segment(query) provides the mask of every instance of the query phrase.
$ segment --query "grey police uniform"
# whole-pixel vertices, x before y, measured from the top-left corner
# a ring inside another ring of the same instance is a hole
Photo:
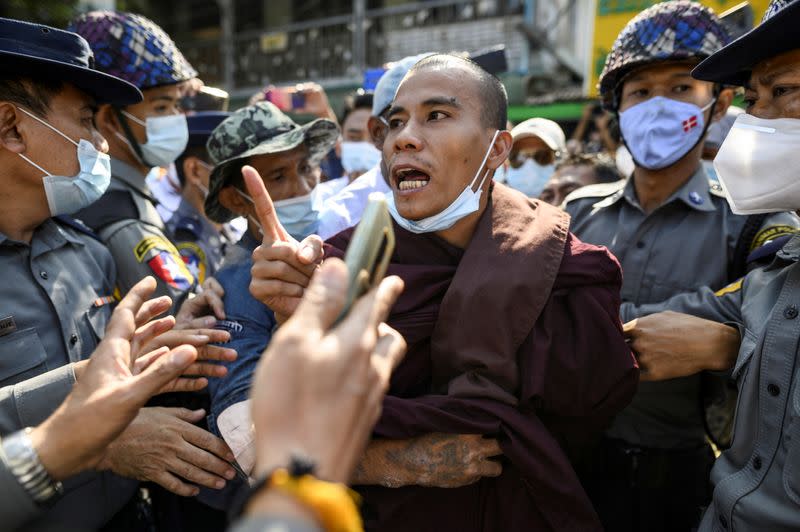
[[[145,177],[137,169],[112,157],[111,165],[112,173],[111,184],[103,196],[96,202],[75,214],[75,218],[80,219],[100,236],[110,250],[117,268],[117,286],[123,295],[137,282],[147,275],[153,275],[159,283],[154,296],[168,295],[173,299],[173,312],[178,308],[194,285],[195,281],[174,245],[165,235],[165,227],[155,208],[155,201],[146,186]]]
[[[4,434],[42,422],[63,400],[74,379],[71,369],[57,369],[88,357],[102,338],[111,313],[115,275],[114,262],[104,245],[71,225],[56,219],[48,219],[35,230],[30,243],[17,242],[0,233],[0,269],[3,273],[3,281],[0,285],[0,386],[17,385],[1,395],[0,433]],[[26,525],[25,530],[59,530],[60,526],[75,530],[95,529],[107,521],[134,494],[136,483],[110,474],[87,473],[65,481],[65,496],[35,520]],[[46,406],[27,401],[25,381],[52,370],[56,371],[58,386],[49,388],[53,395]]]
[[[681,292],[692,292],[702,287],[721,288],[730,282],[728,270],[747,217],[733,214],[718,184],[709,182],[702,167],[659,208],[647,215],[641,208],[636,197],[633,180],[583,187],[565,199],[565,208],[572,217],[571,231],[587,243],[605,245],[620,261],[623,271],[622,301],[636,305],[661,302]],[[704,426],[698,403],[700,379],[696,376],[657,383],[642,383],[631,405],[618,415],[607,435],[638,446],[661,448],[688,448],[704,444]],[[780,213],[768,217],[754,239],[756,246],[767,235],[774,237],[800,230],[800,220],[794,213]]]
[[[626,306],[626,312],[644,315],[663,310],[672,310],[738,326],[742,335],[742,341],[732,375],[736,379],[739,390],[732,446],[718,458],[712,471],[713,501],[702,522],[701,531],[747,530],[792,531],[800,530],[800,365],[797,358],[800,338],[800,236],[794,236],[777,254],[769,265],[752,271],[745,277],[715,292],[707,288],[690,294],[681,294],[660,305]]]
[[[166,223],[167,232],[194,278],[200,283],[210,276],[214,276],[221,264],[228,246],[233,243],[224,231],[220,231],[188,202],[183,198],[173,215]]]

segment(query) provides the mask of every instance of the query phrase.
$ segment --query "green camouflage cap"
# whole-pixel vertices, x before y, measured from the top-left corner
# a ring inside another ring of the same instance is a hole
[[[262,101],[238,110],[216,127],[207,142],[206,146],[214,166],[209,183],[209,193],[205,203],[206,214],[212,220],[218,223],[226,223],[237,216],[218,202],[219,193],[229,180],[233,169],[238,168],[242,161],[253,156],[277,153],[291,150],[305,143],[309,151],[311,164],[318,164],[334,146],[339,134],[338,126],[330,120],[318,119],[302,126],[298,125],[271,103]]]

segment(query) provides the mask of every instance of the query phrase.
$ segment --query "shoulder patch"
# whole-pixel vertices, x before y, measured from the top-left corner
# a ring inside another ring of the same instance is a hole
[[[563,202],[562,207],[573,201],[580,199],[591,198],[596,199],[608,197],[621,190],[625,187],[627,180],[622,180],[611,183],[604,183],[589,185],[577,189],[568,195]]]
[[[715,296],[721,297],[727,294],[733,293],[738,291],[742,289],[744,278],[740,278],[740,279],[726,286],[715,292]]]
[[[152,235],[142,239],[134,248],[134,254],[138,262],[146,262],[156,276],[170,286],[179,290],[189,290],[194,284],[195,280],[178,251],[173,244],[161,236]]]
[[[719,183],[711,180],[709,180],[709,192],[711,195],[726,199],[726,196],[722,187]]]
[[[751,242],[749,250],[751,253],[762,246],[780,237],[792,235],[798,233],[798,228],[788,225],[774,225],[761,229],[755,236]]]
[[[203,283],[206,277],[207,271],[207,256],[203,249],[195,243],[191,242],[182,242],[177,244],[177,249],[187,267],[199,284]]]

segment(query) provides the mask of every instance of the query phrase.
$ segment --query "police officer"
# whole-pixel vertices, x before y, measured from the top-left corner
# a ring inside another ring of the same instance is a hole
[[[76,379],[74,363],[90,355],[104,333],[112,304],[117,272],[109,250],[84,226],[64,217],[90,205],[104,192],[112,176],[106,141],[94,126],[96,104],[131,105],[141,100],[141,93],[132,84],[89,68],[93,58],[89,44],[76,34],[42,26],[0,18],[0,53],[4,67],[0,80],[0,267],[5,279],[0,284],[0,386],[18,383],[54,369],[61,379],[51,404],[55,409]],[[227,452],[223,443],[189,423],[203,417],[173,409],[145,409],[134,422],[135,432],[118,438],[116,450],[107,452],[104,468],[126,476],[188,488],[166,471],[186,470],[186,466],[217,469],[221,478],[228,467],[222,458]],[[65,482],[65,496],[37,521],[26,525],[26,530],[58,530],[58,524],[74,529],[97,529],[132,496],[137,483],[109,474],[84,476]],[[8,421],[35,425],[42,420],[30,415],[30,405],[20,397],[16,406],[20,416],[3,416],[3,431],[25,428]],[[203,330],[202,351],[221,353],[220,348],[203,347],[217,331]],[[174,442],[196,441],[182,451],[183,459],[176,461]],[[196,368],[194,375],[220,375],[219,371]],[[198,330],[178,333],[197,338]],[[205,483],[214,487],[217,479],[206,478]],[[208,444],[197,443],[202,436]]]
[[[732,99],[732,90],[722,90],[720,85],[691,79],[691,68],[729,42],[726,30],[712,11],[695,2],[680,0],[656,4],[631,20],[618,36],[601,75],[599,87],[604,106],[618,115],[623,139],[637,166],[631,179],[617,184],[594,185],[580,189],[567,198],[565,208],[572,216],[571,230],[584,241],[608,246],[621,262],[624,274],[622,301],[637,305],[660,302],[678,293],[694,291],[704,286],[719,289],[743,274],[747,253],[766,241],[797,230],[800,225],[794,213],[750,218],[733,214],[719,185],[709,182],[701,164],[702,141],[709,124],[723,116]],[[585,485],[607,530],[682,531],[695,527],[709,498],[708,476],[714,457],[706,440],[701,402],[701,375],[655,383],[643,382],[631,405],[616,417],[584,475]]]
[[[151,167],[169,165],[185,150],[188,138],[186,119],[179,106],[185,82],[198,75],[164,31],[147,18],[134,14],[110,11],[84,13],[69,25],[69,29],[85,37],[95,53],[98,69],[126,80],[137,86],[144,93],[144,101],[133,106],[103,105],[97,114],[96,121],[99,131],[108,139],[112,170],[112,180],[108,191],[92,206],[75,215],[97,232],[112,252],[118,271],[118,286],[123,293],[144,276],[152,274],[159,280],[158,295],[170,295],[177,307],[196,282],[172,242],[165,235],[164,225],[155,208],[155,202],[144,180]]]
[[[231,228],[226,224],[218,225],[211,222],[205,215],[204,203],[209,192],[209,177],[213,167],[210,163],[206,143],[211,133],[231,113],[217,112],[199,112],[187,117],[189,132],[189,141],[186,149],[175,162],[176,171],[182,189],[181,200],[177,209],[173,215],[166,223],[168,233],[190,271],[198,282],[202,283],[219,269],[225,254],[226,247],[236,242]]]
[[[797,360],[800,330],[800,236],[793,236],[767,265],[715,293],[709,290],[673,298],[667,308],[738,327],[740,334],[726,326],[679,314],[655,314],[628,325],[635,350],[640,353],[648,372],[665,379],[690,374],[697,370],[731,368],[740,390],[732,446],[719,457],[712,471],[713,499],[700,527],[700,531],[751,530],[787,531],[800,529],[800,365]],[[800,94],[795,88],[800,80],[800,46],[795,33],[800,24],[800,1],[773,0],[761,25],[705,60],[693,71],[695,78],[745,87],[746,114],[739,117],[721,147],[714,163],[732,207],[741,213],[768,212],[800,208],[797,170],[800,165]],[[675,346],[676,357],[662,357],[653,347],[666,341]],[[645,306],[637,309],[643,314],[662,309]],[[677,328],[685,339],[668,332]],[[733,331],[734,342],[723,332]]]
[[[97,103],[134,104],[142,99],[138,90],[127,82],[90,69],[91,52],[86,42],[77,35],[57,29],[0,18],[0,55],[4,67],[0,76],[0,228],[0,269],[4,276],[0,288],[0,386],[13,384],[86,358],[98,344],[108,322],[116,276],[113,261],[107,249],[85,227],[58,216],[72,214],[95,200],[107,188],[110,172],[106,142],[93,126],[93,110]],[[35,523],[29,523],[30,529],[46,528],[68,518],[74,528],[95,528],[108,519],[133,493],[136,484],[107,474],[104,479],[64,482],[65,497]],[[71,364],[61,375],[61,391],[53,395],[51,409],[58,405],[75,380]],[[103,497],[104,505],[96,505],[97,497]],[[43,420],[25,419],[34,425]]]

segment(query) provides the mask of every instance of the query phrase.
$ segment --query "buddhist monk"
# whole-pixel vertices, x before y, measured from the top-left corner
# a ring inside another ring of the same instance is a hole
[[[383,165],[392,193],[387,196],[397,241],[388,272],[402,277],[406,286],[387,322],[406,338],[409,352],[394,374],[375,433],[353,481],[363,496],[363,509],[367,530],[461,531],[600,530],[600,523],[572,468],[583,450],[630,400],[638,382],[638,367],[624,340],[618,315],[621,274],[618,262],[605,248],[584,244],[568,232],[569,216],[556,208],[492,182],[493,174],[508,156],[513,140],[506,128],[507,98],[501,82],[467,59],[441,54],[424,59],[411,69],[399,87],[387,117],[389,125],[383,148]],[[262,182],[253,168],[242,170],[264,238],[254,255],[250,292],[274,311],[279,321],[291,315],[322,258],[343,256],[353,232],[348,230],[324,242],[313,236],[296,243],[280,226]]]

